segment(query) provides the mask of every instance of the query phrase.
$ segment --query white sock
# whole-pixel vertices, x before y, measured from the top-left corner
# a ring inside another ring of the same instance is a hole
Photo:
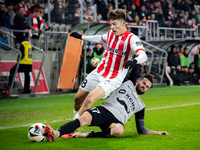
[[[60,133],[61,132],[57,131],[58,135],[57,137],[61,136],[60,135]]]
[[[74,116],[73,120],[78,119],[80,116],[77,111],[77,114]]]
[[[74,110],[73,110],[73,117],[75,117],[75,115],[79,112]]]

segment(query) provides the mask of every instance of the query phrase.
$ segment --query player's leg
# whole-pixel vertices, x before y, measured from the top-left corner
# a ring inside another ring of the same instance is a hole
[[[112,123],[109,128],[107,128],[103,130],[101,131],[103,132],[95,132],[91,131],[83,133],[79,132],[74,133],[73,136],[80,138],[87,137],[91,137],[95,138],[96,137],[105,138],[109,136],[111,136],[118,135],[118,136],[123,134],[124,132],[124,126],[122,124],[118,123]]]
[[[91,108],[94,103],[99,99],[107,97],[109,94],[120,86],[123,80],[123,78],[118,78],[110,80],[106,79],[99,75],[101,77],[99,77],[100,82],[95,89],[90,92],[87,96],[84,102],[83,103],[83,104],[79,110],[78,113],[80,115],[86,110]]]
[[[28,71],[26,71],[24,72],[25,76],[24,85],[24,89],[23,93],[31,93],[31,90],[29,89],[30,85],[30,76]]]
[[[79,88],[77,93],[75,94],[74,99],[74,110],[77,111],[79,110],[82,105],[83,102],[89,93],[90,92],[87,92],[85,91],[80,88]]]
[[[98,77],[98,73],[97,73],[94,71],[89,74],[88,75],[83,81],[79,87],[79,89],[77,93],[74,98],[75,103],[74,104],[74,119],[77,119],[82,114],[78,114],[77,111],[81,108],[84,101],[88,95],[89,93],[90,92],[96,88],[99,83]]]
[[[85,110],[90,109],[95,102],[99,99],[105,96],[105,94],[104,89],[100,86],[99,86],[96,88],[88,94],[86,98],[78,112],[79,115],[82,115]]]
[[[111,128],[110,133],[111,136],[116,135],[122,135],[124,132],[124,126],[122,124],[118,123],[112,123],[110,126],[110,130]]]
[[[8,80],[8,88],[10,88],[16,68],[16,65],[14,66],[10,70],[9,80]],[[9,89],[8,89],[9,90]]]
[[[88,112],[86,110],[82,116],[77,119],[74,120],[67,123],[62,126],[57,130],[55,131],[50,125],[46,125],[45,128],[45,133],[47,134],[48,138],[49,141],[53,141],[57,139],[59,137],[63,135],[68,134],[73,132],[78,128],[82,126],[86,126],[91,124],[92,119],[92,115]]]

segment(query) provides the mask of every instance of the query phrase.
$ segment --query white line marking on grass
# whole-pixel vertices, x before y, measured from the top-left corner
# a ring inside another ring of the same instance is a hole
[[[178,105],[170,106],[158,107],[150,108],[145,109],[147,110],[153,110],[164,109],[177,107],[181,107],[193,105],[199,105],[200,103],[190,103],[186,104]],[[5,127],[0,127],[0,129],[7,129],[21,127],[28,126],[30,126],[35,123],[31,123],[29,124],[19,125],[15,126]],[[65,119],[55,120],[51,121],[47,121],[43,122],[44,124],[47,123],[58,122],[68,120],[74,120],[71,118],[67,118]]]
[[[5,127],[0,127],[0,129],[5,129],[14,128],[28,126],[30,126],[35,123],[31,123],[29,124],[19,125],[15,126]],[[44,123],[50,123],[63,121],[68,120],[73,120],[73,118],[68,118],[64,119],[57,120],[49,121],[45,121],[42,123],[46,124]]]
[[[193,105],[197,105],[200,104],[200,103],[191,103],[187,104],[185,104],[179,105],[171,106],[157,107],[144,109],[147,110],[154,110],[163,109],[177,107],[181,107]]]

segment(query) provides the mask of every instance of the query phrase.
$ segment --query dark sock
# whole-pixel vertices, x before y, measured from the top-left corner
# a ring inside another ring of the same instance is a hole
[[[108,128],[106,129],[101,132],[94,132],[91,137],[100,137],[104,138],[108,136],[109,134],[110,136],[110,132],[111,128]]]
[[[80,127],[80,123],[78,119],[71,121],[65,124],[58,129],[59,133],[60,131],[60,136],[65,135],[63,134],[68,134],[73,132],[78,128]]]

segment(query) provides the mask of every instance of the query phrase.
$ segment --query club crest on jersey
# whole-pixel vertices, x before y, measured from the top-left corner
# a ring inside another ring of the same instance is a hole
[[[139,96],[135,93],[137,92],[133,92],[134,97],[137,98]]]

